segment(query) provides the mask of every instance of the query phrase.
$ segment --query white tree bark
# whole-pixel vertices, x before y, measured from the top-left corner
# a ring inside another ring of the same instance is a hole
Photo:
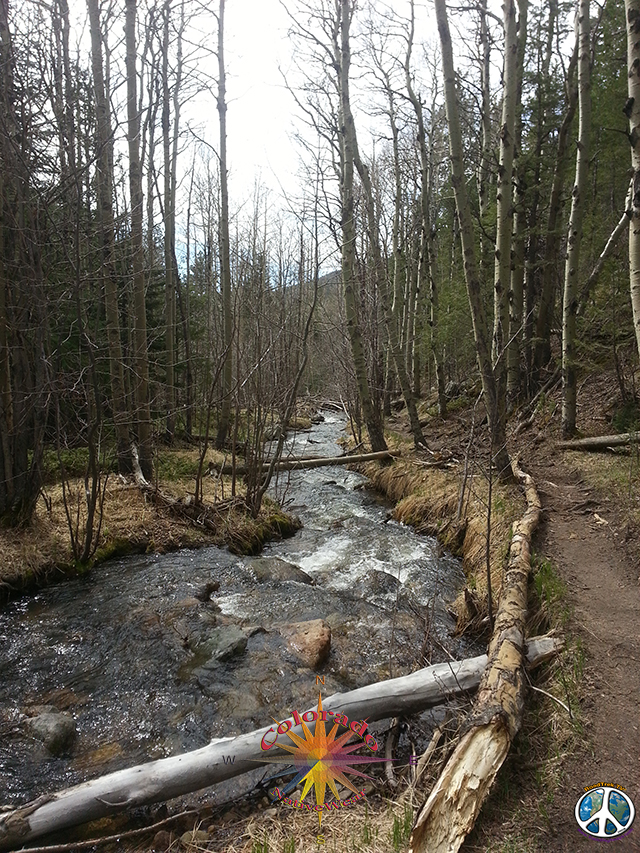
[[[591,46],[590,29],[590,0],[578,0],[577,16],[578,26],[578,82],[579,134],[577,145],[575,181],[572,193],[572,201],[567,240],[568,247],[566,256],[563,300],[562,363],[563,392],[562,405],[562,428],[564,437],[569,439],[576,431],[576,403],[577,395],[575,362],[576,356],[575,346],[577,299],[577,280],[579,273],[581,243],[589,160],[591,113],[590,74]]]
[[[632,185],[632,213],[629,230],[629,255],[631,300],[638,352],[640,353],[640,0],[625,0],[627,39],[628,80],[628,99],[625,111],[629,119],[629,138],[631,145],[631,159],[633,172]]]
[[[261,765],[266,752],[260,744],[273,742],[275,725],[235,737],[217,739],[201,749],[119,771],[56,793],[46,795],[31,803],[0,815],[0,850],[6,850],[43,835],[140,805],[171,799],[255,769]],[[476,689],[487,662],[487,655],[474,658],[435,665],[402,677],[371,685],[343,694],[336,694],[323,700],[323,710],[345,713],[350,721],[366,718],[369,722],[399,715],[415,713]],[[527,645],[527,660],[532,668],[549,659],[560,649],[560,640],[549,637],[531,639]],[[301,735],[300,725],[291,729]],[[287,755],[283,754],[283,763],[287,764]]]
[[[494,275],[494,322],[492,355],[497,384],[500,391],[506,374],[506,366],[503,352],[508,336],[508,299],[510,287],[511,243],[513,220],[512,190],[515,137],[516,103],[518,88],[517,62],[518,56],[518,44],[515,0],[505,0],[503,7],[504,13],[505,44],[503,74],[503,101],[501,125],[499,136],[500,140],[497,194],[497,212]]]

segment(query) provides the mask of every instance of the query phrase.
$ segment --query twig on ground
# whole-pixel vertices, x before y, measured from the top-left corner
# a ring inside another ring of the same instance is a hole
[[[196,810],[189,810],[176,814],[150,825],[149,826],[88,840],[48,846],[28,848],[28,853],[66,853],[68,851],[88,849],[105,844],[120,841],[148,834],[176,820],[193,815],[199,814]]]

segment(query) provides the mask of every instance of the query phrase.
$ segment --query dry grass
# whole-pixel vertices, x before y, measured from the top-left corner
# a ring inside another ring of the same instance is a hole
[[[268,538],[286,527],[287,518],[267,501],[263,512],[257,520],[235,507],[221,514],[219,529],[214,531],[175,516],[159,507],[135,486],[112,474],[107,480],[99,541],[93,562],[100,562],[111,557],[133,552],[165,552],[184,547],[194,548],[210,544],[226,544],[240,552],[254,552]],[[58,483],[43,488],[30,526],[22,529],[0,530],[0,548],[3,558],[0,574],[0,597],[6,597],[17,591],[32,588],[82,569],[74,564],[69,527],[64,507],[62,486]],[[155,461],[157,476],[155,483],[163,494],[179,499],[194,493],[198,459],[198,450],[161,450]],[[232,493],[231,478],[205,475],[203,482],[203,501],[212,506],[229,498]],[[73,478],[67,498],[73,526],[82,530],[86,516],[83,480]],[[225,457],[212,449],[207,456],[205,470],[209,462],[222,463]],[[239,480],[236,495],[242,496],[243,488]]]

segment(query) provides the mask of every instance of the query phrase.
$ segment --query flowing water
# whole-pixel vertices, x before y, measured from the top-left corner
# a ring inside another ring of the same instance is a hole
[[[283,474],[276,490],[290,512],[297,514],[305,525],[292,539],[268,545],[260,557],[238,557],[214,547],[161,555],[136,556],[104,563],[88,574],[12,603],[0,611],[0,803],[16,803],[113,770],[205,745],[212,737],[249,732],[317,701],[316,675],[289,647],[279,629],[293,622],[324,618],[332,630],[331,653],[317,671],[325,677],[324,696],[411,671],[417,664],[427,625],[456,658],[471,650],[449,636],[454,624],[444,607],[464,582],[459,561],[439,554],[436,540],[419,536],[389,518],[389,507],[367,488],[365,478],[340,466]],[[72,713],[78,736],[68,753],[54,758],[29,732],[28,720],[43,705]],[[336,455],[344,418],[327,411],[322,422],[287,446],[297,454]],[[208,603],[198,600],[195,595],[209,582],[220,584]]]

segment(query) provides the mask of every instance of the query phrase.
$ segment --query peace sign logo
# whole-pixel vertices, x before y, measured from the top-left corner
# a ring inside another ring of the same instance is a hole
[[[579,827],[588,835],[594,838],[609,839],[620,836],[630,829],[635,816],[635,808],[629,796],[618,788],[608,785],[604,785],[590,790],[579,799],[575,808],[575,817]]]

